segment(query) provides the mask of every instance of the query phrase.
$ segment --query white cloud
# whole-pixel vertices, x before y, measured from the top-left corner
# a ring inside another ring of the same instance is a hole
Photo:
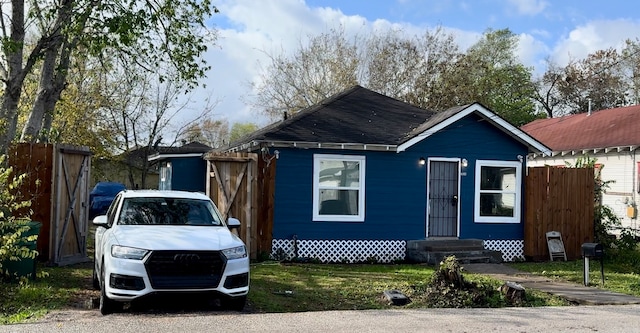
[[[534,66],[534,72],[538,74],[544,71],[546,66],[544,59],[545,55],[549,54],[549,48],[542,42],[538,40],[533,36],[529,34],[521,34],[519,37],[518,47],[516,52],[521,62],[526,66]]]
[[[542,12],[548,6],[548,2],[543,0],[507,0],[512,6],[516,7],[518,14],[523,15],[534,16]]]
[[[217,47],[211,49],[207,54],[208,61],[213,67],[206,82],[208,87],[206,93],[222,99],[215,111],[216,115],[228,119],[230,123],[239,122],[254,122],[261,126],[267,124],[268,120],[242,101],[251,98],[252,92],[249,83],[258,79],[260,71],[259,64],[268,65],[267,53],[275,55],[294,51],[307,42],[309,37],[339,26],[343,28],[347,36],[366,35],[374,31],[401,30],[410,36],[422,35],[432,22],[422,22],[418,25],[391,22],[383,18],[370,21],[360,15],[346,15],[339,10],[328,7],[310,8],[303,0],[219,0],[216,4],[221,11],[220,15],[223,19],[219,25],[220,38]],[[554,45],[545,45],[544,41],[549,40],[552,30],[533,30],[528,34],[521,34],[518,50],[518,55],[525,65],[535,67],[537,73],[545,70],[544,58],[550,54],[561,66],[569,57],[580,58],[593,51],[619,44],[626,38],[633,38],[632,34],[640,30],[639,22],[619,20],[615,21],[595,21],[576,28]],[[446,32],[454,34],[462,50],[468,48],[482,36],[483,31],[473,31],[443,26]],[[547,2],[536,0],[517,1],[508,0],[522,15],[535,15],[547,8]]]
[[[595,51],[605,49],[612,47],[619,49],[623,48],[625,39],[633,39],[637,38],[637,31],[640,31],[640,21],[636,21],[619,19],[620,20],[604,20],[592,21],[584,25],[576,27],[565,37],[559,40],[552,53],[552,59],[560,65],[566,65],[572,60],[583,59],[589,54]]]

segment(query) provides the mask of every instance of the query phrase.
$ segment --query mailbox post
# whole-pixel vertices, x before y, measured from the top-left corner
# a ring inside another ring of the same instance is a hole
[[[582,246],[582,252],[584,263],[583,279],[585,287],[589,285],[589,277],[590,267],[589,262],[590,258],[599,259],[600,263],[602,284],[604,285],[604,267],[603,262],[604,252],[602,244],[596,243],[583,243]]]

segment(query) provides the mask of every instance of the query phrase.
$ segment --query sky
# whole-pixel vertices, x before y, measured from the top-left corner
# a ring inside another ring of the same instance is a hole
[[[212,67],[203,83],[207,87],[196,90],[191,101],[197,105],[209,97],[218,101],[213,113],[216,119],[226,119],[230,124],[251,122],[263,127],[270,121],[247,103],[253,93],[250,82],[257,82],[262,69],[268,65],[268,55],[290,54],[308,41],[309,37],[325,32],[332,28],[343,27],[347,35],[366,34],[373,30],[400,29],[410,37],[440,27],[456,36],[456,41],[463,49],[475,43],[486,29],[497,30],[507,28],[519,36],[518,56],[525,65],[535,67],[535,73],[541,74],[545,69],[545,59],[550,59],[559,65],[566,65],[570,59],[582,59],[594,51],[611,48],[622,49],[625,39],[640,39],[640,2],[625,0],[370,0],[213,0],[219,12],[207,21],[210,26],[218,30],[219,37],[215,46],[210,47],[204,57]]]

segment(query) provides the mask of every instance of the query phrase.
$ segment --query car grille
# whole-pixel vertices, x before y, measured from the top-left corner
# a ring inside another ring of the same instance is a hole
[[[152,286],[155,289],[192,289],[215,288],[218,286],[225,268],[226,260],[222,254],[218,251],[153,251],[145,264],[146,270]]]

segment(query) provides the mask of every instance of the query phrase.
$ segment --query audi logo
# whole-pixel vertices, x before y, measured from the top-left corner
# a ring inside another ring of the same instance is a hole
[[[200,260],[200,256],[197,254],[175,254],[173,258],[174,262],[184,265],[189,265],[189,264],[198,262]]]

